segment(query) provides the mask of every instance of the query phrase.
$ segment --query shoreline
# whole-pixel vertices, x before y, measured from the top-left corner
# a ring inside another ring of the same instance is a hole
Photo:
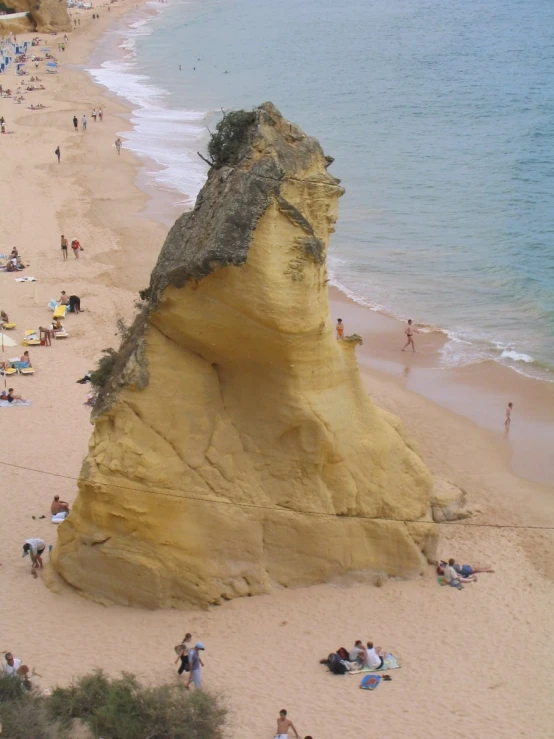
[[[145,162],[124,148],[119,158],[112,147],[116,134],[129,124],[130,107],[104,92],[84,70],[65,66],[84,63],[98,36],[133,8],[129,0],[92,22],[90,15],[70,40],[59,75],[40,74],[48,90],[27,94],[24,106],[0,98],[0,109],[14,135],[0,138],[5,174],[0,189],[5,204],[3,248],[16,244],[31,266],[22,274],[36,276],[38,283],[16,284],[11,274],[1,274],[2,306],[18,324],[10,336],[19,342],[25,329],[49,322],[47,302],[64,288],[81,296],[85,313],[65,319],[69,339],[55,341],[51,348],[30,347],[36,376],[13,378],[15,390],[32,399],[32,407],[0,409],[0,430],[8,441],[2,469],[4,512],[0,527],[0,587],[7,595],[0,606],[5,634],[4,647],[36,669],[41,688],[68,683],[73,676],[101,666],[110,676],[128,670],[150,685],[174,680],[173,647],[187,630],[206,643],[205,686],[224,695],[229,708],[229,736],[250,739],[273,735],[275,711],[286,705],[300,732],[321,739],[367,733],[367,694],[354,678],[329,676],[317,661],[352,638],[374,638],[397,655],[403,667],[371,696],[373,716],[394,737],[405,736],[408,717],[412,739],[456,739],[461,736],[526,736],[528,711],[534,716],[533,737],[549,737],[554,716],[549,689],[552,674],[551,605],[554,592],[552,532],[524,526],[553,526],[552,486],[524,481],[509,470],[509,453],[501,434],[486,429],[416,392],[420,382],[434,388],[434,367],[422,350],[421,364],[403,365],[401,325],[330,292],[332,319],[340,309],[350,334],[360,321],[365,344],[357,352],[365,384],[376,403],[401,417],[432,473],[466,489],[469,508],[480,507],[481,514],[460,524],[440,526],[439,556],[492,563],[497,571],[462,591],[438,587],[432,566],[421,579],[408,582],[389,580],[379,589],[360,578],[236,600],[206,611],[149,611],[98,604],[66,586],[46,563],[44,583],[29,576],[28,561],[21,559],[21,542],[34,535],[52,544],[58,532],[45,515],[55,493],[72,504],[91,429],[85,398],[90,389],[75,382],[94,365],[104,347],[117,346],[116,319],[130,320],[138,290],[145,286],[168,229],[148,211],[148,195],[136,185]],[[90,122],[86,133],[72,131],[71,118],[100,105],[106,110],[103,124]],[[61,261],[59,235],[78,236],[85,249],[79,260]],[[513,656],[505,644],[525,644],[526,656],[517,683],[505,677],[513,671]],[[263,686],[253,666],[270,651],[285,667],[267,671]],[[28,614],[44,614],[52,628],[64,628],[64,650]],[[237,644],[248,644],[249,659],[236,666]],[[39,112],[25,109],[30,102],[44,102],[51,107]],[[151,206],[161,218],[166,196]],[[63,151],[60,166],[52,153],[58,143]],[[546,413],[548,408],[537,394],[538,411]],[[339,709],[332,718],[326,709],[330,702]],[[428,333],[415,338],[432,342],[437,338]],[[236,665],[234,680],[228,680],[229,665]],[[26,618],[15,604],[25,603]],[[426,668],[420,668],[424,648]]]
[[[554,479],[554,421],[548,408],[554,408],[554,382],[529,376],[492,359],[460,366],[446,367],[442,364],[440,351],[450,340],[444,329],[427,327],[415,338],[420,350],[414,358],[398,353],[398,345],[403,339],[404,324],[400,318],[359,303],[336,285],[329,284],[331,310],[334,318],[343,313],[348,316],[346,332],[360,333],[366,344],[357,350],[360,367],[387,372],[410,390],[419,393],[443,407],[459,414],[492,433],[506,446],[508,460],[515,474],[531,481],[547,483]],[[170,227],[192,198],[176,188],[163,187],[153,179],[150,173],[162,170],[163,166],[145,156],[135,154],[141,163],[135,183],[148,197],[141,215]],[[504,434],[504,413],[508,402],[514,402],[514,414],[509,436]],[[93,80],[107,91],[108,96],[125,101],[132,111],[133,104],[114,91]]]

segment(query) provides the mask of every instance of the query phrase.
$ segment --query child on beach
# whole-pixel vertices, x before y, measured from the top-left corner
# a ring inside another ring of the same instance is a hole
[[[297,739],[299,739],[299,735],[292,721],[287,718],[287,712],[284,708],[279,712],[279,716],[277,719],[277,733],[274,739],[288,739],[289,735],[289,729],[293,730]]]
[[[336,331],[336,336],[337,340],[342,340],[343,338],[344,330],[344,326],[341,318],[337,318]]]
[[[513,407],[513,403],[509,401],[506,411],[505,427],[507,432],[510,428],[511,420],[511,414]]]

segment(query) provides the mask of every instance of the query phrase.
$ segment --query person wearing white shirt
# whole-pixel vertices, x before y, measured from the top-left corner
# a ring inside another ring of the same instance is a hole
[[[42,558],[41,558],[46,546],[44,540],[37,538],[28,538],[23,545],[23,557],[30,555],[32,562],[32,569],[43,568]]]
[[[3,673],[8,676],[18,677],[25,681],[28,681],[28,675],[29,669],[26,665],[22,665],[22,661],[14,657],[12,653],[9,652],[5,654],[5,662],[3,666]]]
[[[354,662],[361,661],[363,656],[364,651],[365,651],[361,640],[356,640],[354,647],[351,650],[349,654],[349,661]]]
[[[471,582],[478,580],[474,575],[470,575],[464,578],[454,567],[455,563],[455,559],[450,559],[447,564],[444,568],[443,572],[446,582],[450,584],[456,581],[463,583]]]
[[[371,670],[377,670],[383,666],[384,662],[384,658],[377,653],[379,648],[375,648],[373,642],[368,642],[364,657],[364,666],[368,667]]]

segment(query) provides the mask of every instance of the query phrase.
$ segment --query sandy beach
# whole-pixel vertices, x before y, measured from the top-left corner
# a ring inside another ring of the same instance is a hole
[[[274,736],[277,712],[285,706],[300,733],[317,739],[381,735],[394,739],[461,739],[467,737],[531,737],[543,739],[554,736],[553,678],[554,528],[553,385],[523,379],[506,368],[477,366],[446,373],[438,369],[435,355],[441,336],[417,334],[418,354],[401,354],[402,324],[352,303],[336,290],[331,290],[331,312],[345,320],[346,333],[360,333],[365,343],[357,352],[366,386],[375,403],[399,415],[417,441],[430,471],[466,489],[469,506],[481,512],[463,523],[441,525],[440,555],[463,562],[488,563],[497,570],[460,590],[439,587],[432,566],[422,580],[407,582],[388,581],[380,588],[362,577],[234,601],[207,611],[148,611],[104,606],[75,594],[47,566],[43,576],[33,580],[20,548],[27,537],[40,537],[52,545],[57,533],[48,514],[54,494],[71,503],[92,427],[85,401],[91,387],[75,382],[94,366],[104,348],[118,347],[117,320],[130,321],[139,289],[145,288],[166,233],[167,213],[156,209],[136,184],[141,163],[124,148],[118,157],[113,141],[128,127],[128,107],[105,93],[80,70],[106,27],[136,6],[128,0],[100,10],[99,21],[81,11],[81,24],[71,34],[57,74],[48,75],[43,62],[37,72],[46,90],[26,93],[22,105],[0,97],[0,110],[10,133],[0,136],[2,224],[0,254],[17,247],[36,282],[17,283],[14,274],[0,273],[0,306],[18,326],[8,334],[20,346],[6,350],[7,357],[21,355],[23,331],[49,323],[48,301],[64,291],[80,296],[83,314],[68,316],[64,324],[70,336],[30,350],[35,376],[10,378],[7,384],[33,403],[30,407],[0,408],[3,515],[0,527],[1,650],[10,650],[37,671],[41,688],[48,688],[99,666],[114,675],[125,669],[152,683],[176,680],[173,648],[188,631],[206,644],[204,679],[206,688],[222,694],[229,709],[228,737],[254,739]],[[392,681],[372,693],[358,689],[359,677],[330,675],[318,662],[340,646],[350,648],[355,639],[371,639],[397,656],[402,668],[391,673]],[[60,234],[78,238],[85,251],[62,261]],[[509,438],[502,431],[507,397],[516,408]],[[1,76],[0,84],[14,89],[36,72],[29,64],[29,77]],[[73,131],[72,117],[87,114],[88,130]],[[94,123],[89,113],[101,106],[105,120]],[[36,112],[26,106],[40,103],[48,107]],[[54,37],[42,38],[55,49]],[[53,150],[62,149],[59,165]]]

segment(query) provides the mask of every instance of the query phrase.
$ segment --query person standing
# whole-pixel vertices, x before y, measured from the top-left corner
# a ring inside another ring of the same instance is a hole
[[[75,258],[79,258],[79,250],[83,250],[77,238],[73,238],[71,243],[71,247],[73,251]]]
[[[97,114],[96,109],[93,109],[91,114],[91,118],[92,116],[94,122],[96,122]]]
[[[42,555],[46,546],[44,540],[37,538],[28,538],[23,545],[23,557],[30,555],[32,562],[32,569],[43,569]]]
[[[76,116],[76,115],[73,116],[73,120],[74,130],[77,131],[78,129],[78,120]]]
[[[87,119],[85,114],[83,114],[82,119],[82,130],[85,131],[86,131],[87,127]]]
[[[506,431],[509,431],[511,423],[511,414],[513,407],[513,403],[509,402],[507,407],[506,410],[506,414],[505,425]]]
[[[121,151],[122,145],[122,143],[120,138],[117,138],[115,142],[115,146],[118,154],[119,156]]]
[[[18,677],[24,681],[26,687],[30,687],[30,682],[28,678],[29,669],[26,664],[25,666],[20,659],[15,658],[11,652],[7,652],[5,655],[5,662],[3,666],[3,674],[10,677]]]
[[[104,121],[103,120],[103,112],[102,108],[99,108],[98,111],[98,117],[100,122]]]
[[[185,688],[189,689],[191,682],[193,682],[196,689],[201,689],[201,669],[204,665],[200,657],[199,652],[204,650],[205,648],[202,642],[197,642],[193,648],[189,649],[188,654],[188,659],[190,672],[190,676]]]
[[[68,256],[68,242],[67,238],[63,235],[61,235],[61,244],[62,256],[64,261],[67,260]]]
[[[59,146],[58,146],[55,151],[55,155],[57,156],[58,163],[60,163],[61,159],[61,151]]]
[[[279,716],[277,719],[277,733],[274,739],[288,739],[289,735],[289,731],[291,728],[294,732],[297,739],[299,739],[299,735],[292,721],[287,718],[287,710],[283,709],[279,712]]]
[[[405,345],[402,350],[403,352],[410,344],[414,353],[415,351],[415,344],[413,338],[413,332],[420,333],[412,326],[412,319],[409,319],[407,326],[404,332],[407,338],[407,341]]]
[[[178,670],[178,674],[181,675],[186,671],[189,671],[189,647],[192,636],[190,633],[187,633],[184,638],[182,642],[175,649],[177,655],[176,664],[180,659],[181,664]]]
[[[336,331],[336,336],[337,340],[341,340],[343,339],[344,331],[344,326],[341,318],[337,318]]]

